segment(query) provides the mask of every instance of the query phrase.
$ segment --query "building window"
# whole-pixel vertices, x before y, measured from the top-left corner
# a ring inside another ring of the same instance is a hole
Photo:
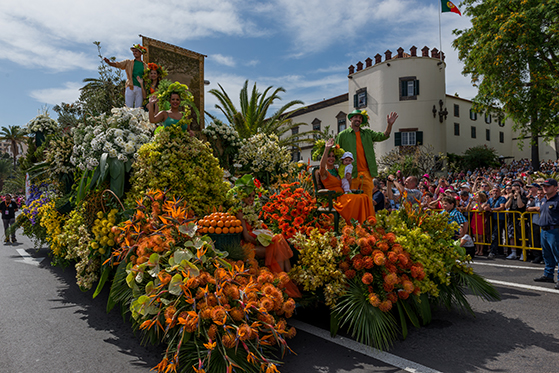
[[[413,77],[403,77],[399,78],[400,86],[400,100],[416,100],[419,93],[419,79],[418,81],[415,76]]]
[[[456,136],[460,136],[460,124],[458,123],[454,123],[454,135]]]
[[[299,151],[293,151],[292,154],[292,162],[299,162],[301,159],[301,155]]]
[[[316,131],[320,131],[321,129],[321,121],[319,119],[315,118],[312,122],[312,130]]]
[[[367,88],[360,88],[362,89],[357,90],[355,95],[354,96],[354,107],[357,108],[363,108],[367,107]]]
[[[498,118],[498,123],[499,127],[504,127],[505,124],[505,120],[500,118]]]
[[[295,127],[291,129],[292,133],[292,135],[295,135],[299,133],[299,127]]]
[[[404,131],[402,132],[396,132],[394,135],[395,142],[395,146],[408,146],[423,145],[423,131]]]
[[[458,104],[454,104],[454,115],[455,117],[459,117],[459,106]]]
[[[337,122],[338,133],[346,129],[347,128],[346,119],[346,115],[345,113],[340,111],[336,116]]]
[[[488,129],[486,129],[486,140],[489,141],[490,141],[490,130]]]
[[[504,132],[500,131],[499,134],[499,141],[500,143],[504,143]]]
[[[476,121],[477,119],[477,113],[471,109],[470,110],[470,118],[472,121]]]
[[[491,115],[489,114],[485,114],[485,123],[490,124],[491,122]]]
[[[476,128],[477,127],[473,126],[471,128],[471,138],[475,138],[477,137],[476,134]]]

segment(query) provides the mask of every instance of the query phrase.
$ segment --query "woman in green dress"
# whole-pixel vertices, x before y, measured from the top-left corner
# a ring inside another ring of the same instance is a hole
[[[149,113],[149,119],[151,123],[160,123],[164,127],[166,127],[177,124],[180,122],[184,115],[184,114],[181,110],[181,95],[177,92],[171,92],[169,97],[170,109],[168,110],[160,111],[155,115],[155,106],[158,101],[157,95],[153,95],[149,97],[149,102],[147,106]],[[192,131],[188,128],[188,124],[184,124],[180,127],[185,131],[189,131],[190,135],[194,135]]]

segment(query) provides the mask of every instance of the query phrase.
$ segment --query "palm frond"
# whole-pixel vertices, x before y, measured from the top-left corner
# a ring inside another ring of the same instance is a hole
[[[398,326],[394,316],[388,312],[383,312],[379,309],[371,305],[368,299],[368,291],[358,282],[353,279],[348,281],[349,285],[347,292],[341,298],[333,311],[335,315],[340,321],[340,326],[346,326],[352,335],[358,342],[383,350],[388,349],[393,343],[397,336]]]

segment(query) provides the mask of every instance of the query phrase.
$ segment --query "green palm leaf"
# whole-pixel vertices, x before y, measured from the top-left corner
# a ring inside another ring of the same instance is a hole
[[[378,349],[385,350],[389,348],[397,337],[398,327],[397,323],[393,315],[388,312],[383,312],[379,309],[371,305],[368,299],[368,290],[359,282],[354,279],[348,281],[349,285],[347,293],[343,295],[333,311],[335,315],[340,321],[340,326],[347,326],[352,336],[359,342]]]

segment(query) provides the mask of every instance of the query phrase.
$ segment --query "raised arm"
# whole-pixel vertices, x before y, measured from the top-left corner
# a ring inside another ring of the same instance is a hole
[[[333,147],[334,143],[334,139],[332,138],[327,141],[325,145],[325,149],[320,162],[320,167],[319,171],[320,175],[323,179],[327,177],[326,172],[327,174],[327,167],[326,169],[327,163],[327,158],[331,148]]]
[[[148,105],[147,105],[149,112],[149,119],[151,123],[158,123],[166,119],[167,113],[163,111],[159,111],[156,115],[155,112],[155,106],[158,100],[156,96],[150,96]]]
[[[389,137],[391,133],[392,129],[392,127],[398,117],[398,115],[396,112],[392,112],[388,115],[387,116],[387,125],[386,129],[384,133],[385,137]]]

